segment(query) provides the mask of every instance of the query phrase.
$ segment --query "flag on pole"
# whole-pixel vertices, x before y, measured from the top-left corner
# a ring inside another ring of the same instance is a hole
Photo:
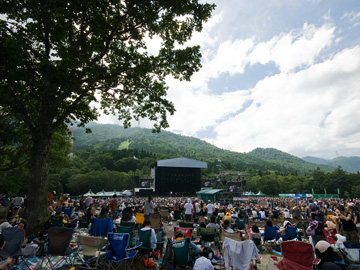
[[[338,195],[340,195],[340,191],[338,187],[337,189]]]
[[[314,194],[314,189],[312,187],[312,194]]]
[[[325,196],[327,193],[326,192],[326,188],[324,188]]]

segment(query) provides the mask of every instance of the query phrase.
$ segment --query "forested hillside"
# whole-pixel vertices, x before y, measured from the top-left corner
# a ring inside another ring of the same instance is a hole
[[[315,157],[308,156],[302,158],[304,161],[309,162],[316,164],[320,164],[325,165],[336,168],[340,166],[341,168],[350,173],[358,173],[360,170],[360,157],[356,156],[347,157],[341,156],[330,160],[317,158]]]
[[[210,144],[195,138],[177,135],[169,132],[153,133],[148,129],[136,128],[124,129],[120,126],[91,124],[92,133],[85,133],[85,129],[75,128],[73,135],[75,140],[72,154],[67,156],[70,152],[69,144],[58,144],[52,151],[49,169],[49,188],[59,193],[64,192],[74,195],[83,194],[91,188],[94,193],[103,190],[115,190],[132,189],[140,186],[140,179],[151,177],[150,168],[158,160],[183,157],[204,161],[208,163],[208,169],[201,169],[202,179],[216,179],[218,172],[231,171],[244,171],[248,174],[247,181],[247,190],[255,192],[261,191],[266,194],[273,195],[280,193],[311,193],[313,189],[315,193],[334,193],[339,189],[341,196],[360,197],[360,174],[349,174],[341,168],[333,168],[309,163],[286,153],[273,149],[256,149],[249,153],[238,153],[220,149]],[[27,191],[26,181],[29,173],[27,167],[20,167],[10,171],[0,172],[0,176],[3,181],[0,187],[0,193]],[[215,181],[215,188],[228,188],[219,181]],[[64,134],[64,142],[70,139]]]
[[[187,157],[208,162],[215,167],[217,161],[221,159],[221,166],[231,170],[243,170],[251,168],[257,170],[275,170],[281,172],[288,172],[294,174],[309,174],[319,166],[304,161],[289,154],[284,153],[274,149],[258,149],[248,154],[229,151],[218,148],[206,142],[196,138],[178,135],[167,131],[162,131],[159,133],[153,133],[150,129],[136,128],[124,129],[122,126],[93,124],[89,126],[93,133],[85,133],[85,129],[75,129],[74,132],[75,141],[74,145],[75,149],[112,150],[121,149],[121,145],[127,142],[130,149],[134,149],[143,150],[147,152],[165,155],[169,157]],[[329,172],[334,169],[326,166],[320,166],[322,170]]]

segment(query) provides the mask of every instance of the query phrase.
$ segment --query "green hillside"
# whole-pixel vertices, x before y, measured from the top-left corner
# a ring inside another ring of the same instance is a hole
[[[257,148],[250,152],[249,151],[249,155],[265,160],[272,163],[279,164],[285,167],[292,168],[302,168],[302,171],[309,173],[319,168],[325,172],[329,172],[335,170],[328,166],[319,164],[315,164],[307,162],[302,159],[297,157],[281,151],[273,148]]]
[[[350,173],[358,173],[360,170],[360,157],[356,156],[346,157],[343,156],[339,157],[329,160],[317,158],[309,156],[301,158],[305,161],[310,162],[316,164],[321,164],[336,168],[340,167],[344,170]]]
[[[108,150],[116,150],[125,148],[143,150],[148,152],[162,155],[168,158],[181,157],[185,157],[205,161],[214,165],[221,159],[220,165],[223,169],[236,170],[244,170],[248,168],[259,170],[272,170],[297,174],[309,174],[318,167],[326,172],[333,171],[330,167],[317,165],[306,162],[289,154],[273,149],[256,149],[249,153],[239,153],[221,149],[199,139],[191,137],[178,135],[167,131],[162,131],[159,133],[153,133],[151,129],[137,128],[133,128],[125,129],[118,125],[102,125],[93,123],[87,126],[92,129],[92,133],[85,133],[84,129],[75,128],[74,133],[75,141],[74,145],[75,149]]]

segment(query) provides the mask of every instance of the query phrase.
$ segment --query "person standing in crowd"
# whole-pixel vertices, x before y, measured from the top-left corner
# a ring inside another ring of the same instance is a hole
[[[113,197],[111,201],[109,206],[110,208],[110,213],[113,218],[115,218],[116,213],[118,210],[118,206],[117,195],[115,194],[113,194]]]
[[[207,209],[207,217],[210,218],[213,214],[214,206],[211,201],[212,200],[208,200]]]
[[[349,243],[359,243],[359,236],[358,234],[356,225],[352,219],[352,215],[348,212],[345,212],[345,206],[341,205],[337,207],[335,211],[336,215],[335,219],[337,222],[337,231],[339,234],[342,229],[343,233],[343,234],[346,238],[346,242]],[[340,226],[342,227],[340,230]]]
[[[191,219],[191,218],[193,210],[193,204],[192,206],[191,201],[189,197],[187,200],[187,202],[184,207],[185,209],[185,221],[189,221],[190,223]]]
[[[200,214],[200,206],[198,200],[196,199],[194,203],[194,219],[197,220]]]
[[[150,214],[154,213],[154,207],[152,196],[149,196],[147,201],[145,202],[144,207],[145,220],[149,220],[149,218]]]
[[[87,198],[85,200],[85,207],[87,208],[91,205],[93,204],[93,200],[91,196],[89,195],[87,195]]]

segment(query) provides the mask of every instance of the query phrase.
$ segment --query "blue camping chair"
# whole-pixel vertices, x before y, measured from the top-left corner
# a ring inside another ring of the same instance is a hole
[[[298,238],[297,232],[297,228],[296,226],[290,227],[292,226],[287,226],[286,229],[286,234],[283,234],[281,235],[283,240],[284,241],[296,239]]]
[[[14,227],[10,227],[2,230],[2,234],[6,243],[6,244],[4,248],[0,250],[0,257],[4,259],[11,257],[14,258],[19,259],[21,260],[17,260],[17,263],[21,263],[23,267],[27,269],[30,267],[29,266],[25,257],[22,252],[22,245],[25,238],[25,230]]]
[[[117,233],[108,233],[108,241],[109,243],[107,247],[107,253],[105,254],[107,269],[114,269],[112,270],[118,269],[124,262],[125,268],[131,270],[132,268],[133,261],[137,253],[136,247],[133,248],[134,251],[128,253],[127,246],[128,244],[129,234]]]
[[[93,236],[102,236],[104,237],[108,235],[108,233],[113,231],[113,223],[111,219],[112,218],[99,219],[93,218],[91,222],[91,226],[89,230],[89,234],[90,234]]]
[[[67,207],[63,206],[62,209],[63,213],[66,214],[70,219],[73,211],[73,207]]]
[[[277,230],[277,227],[275,226],[271,226],[265,225],[264,237],[264,241],[273,240],[277,240],[279,237]]]

